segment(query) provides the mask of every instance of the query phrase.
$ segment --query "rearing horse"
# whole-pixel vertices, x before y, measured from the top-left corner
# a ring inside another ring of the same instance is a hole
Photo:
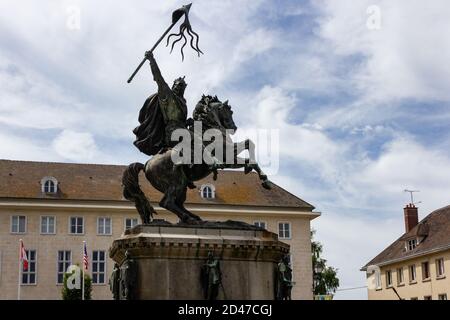
[[[174,152],[180,152],[176,148],[164,150],[154,156],[144,164],[140,163],[131,163],[123,174],[122,182],[123,186],[123,194],[125,198],[135,203],[143,224],[149,223],[156,212],[139,186],[139,171],[144,170],[147,179],[153,187],[165,195],[158,204],[163,208],[175,213],[183,223],[193,224],[202,222],[201,218],[187,210],[184,206],[189,181],[197,181],[213,173],[216,179],[217,169],[235,168],[243,168],[246,175],[254,169],[258,174],[264,188],[271,189],[271,184],[267,177],[262,171],[257,163],[250,158],[241,158],[237,155],[244,150],[254,151],[254,143],[248,139],[234,144],[230,136],[237,128],[234,122],[231,109],[227,101],[223,103],[216,97],[204,95],[197,104],[193,114],[194,121],[202,121],[202,137],[206,130],[214,129],[221,133],[223,144],[223,149],[232,148],[233,152],[233,159],[232,163],[219,162],[214,156],[214,150],[211,154],[214,161],[212,165],[203,161],[199,164],[178,164],[173,162]],[[211,147],[212,141],[202,145],[202,155],[205,148]],[[196,134],[193,130],[189,130],[192,137]]]

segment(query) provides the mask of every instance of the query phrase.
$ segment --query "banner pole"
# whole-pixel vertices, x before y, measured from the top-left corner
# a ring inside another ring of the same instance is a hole
[[[85,266],[84,261],[84,253],[86,242],[87,241],[83,241],[82,256],[82,300],[84,300],[84,292],[85,288],[84,273]]]
[[[22,267],[23,263],[22,258],[22,239],[20,239],[19,242],[19,260],[18,285],[18,292],[17,299],[20,300],[21,300],[21,283]]]

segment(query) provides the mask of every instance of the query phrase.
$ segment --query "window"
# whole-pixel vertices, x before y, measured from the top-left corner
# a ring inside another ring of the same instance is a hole
[[[212,189],[208,186],[207,186],[203,188],[202,195],[203,198],[212,198]]]
[[[26,216],[12,216],[11,223],[11,233],[26,233]]]
[[[26,254],[28,259],[28,267],[25,271],[25,269],[23,265],[21,284],[25,284],[28,285],[32,284],[36,284],[36,250],[26,250]]]
[[[51,180],[47,180],[44,184],[44,192],[47,193],[54,193],[56,192],[56,188],[55,183]]]
[[[94,284],[104,284],[105,282],[105,266],[106,262],[105,257],[105,251],[93,251],[92,268],[92,280]]]
[[[437,277],[443,277],[445,273],[444,264],[444,259],[442,258],[436,260],[436,271]]]
[[[417,244],[417,240],[415,239],[410,239],[412,240],[408,240],[407,243],[407,250],[410,251],[416,248]]]
[[[424,296],[424,300],[432,300],[432,296]]]
[[[416,280],[416,269],[415,265],[410,265],[409,268],[409,281],[411,282],[415,282]]]
[[[390,270],[386,271],[386,287],[388,287],[388,288],[392,286],[392,272],[393,271]]]
[[[447,294],[439,294],[438,296],[438,300],[447,300]]]
[[[211,199],[215,197],[215,189],[213,185],[202,185],[200,189],[201,197],[207,199]]]
[[[125,230],[127,230],[131,228],[132,228],[138,224],[138,219],[136,218],[126,218],[125,221]]]
[[[103,217],[99,217],[97,221],[97,233],[100,235],[111,235],[111,218]]]
[[[70,233],[73,234],[83,234],[84,232],[84,221],[83,217],[70,217]]]
[[[278,224],[279,228],[279,232],[278,232],[280,240],[281,239],[290,239],[291,237],[291,228],[290,223],[286,222],[281,222]]]
[[[41,234],[55,234],[55,217],[53,216],[42,216],[41,219]]]
[[[57,272],[57,283],[59,284],[63,284],[64,274],[67,270],[71,264],[71,251],[69,250],[64,250],[62,251],[58,251]]]
[[[57,191],[57,187],[58,183],[56,179],[53,177],[44,177],[41,181],[41,189],[43,193],[56,193]]]
[[[398,268],[397,271],[397,284],[400,285],[404,283],[404,281],[403,268]]]
[[[422,280],[426,280],[430,278],[429,263],[430,262],[423,262],[422,265]]]
[[[261,228],[266,229],[266,222],[262,221],[256,221],[255,220],[254,225]]]

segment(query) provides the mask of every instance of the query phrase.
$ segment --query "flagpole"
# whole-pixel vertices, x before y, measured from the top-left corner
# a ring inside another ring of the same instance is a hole
[[[85,288],[84,273],[85,268],[84,259],[85,249],[86,241],[83,241],[82,256],[82,300],[84,300],[84,292]]]
[[[17,299],[20,300],[21,298],[21,281],[22,267],[23,261],[21,257],[22,251],[22,239],[20,239],[19,242],[19,265],[18,282],[18,292]]]

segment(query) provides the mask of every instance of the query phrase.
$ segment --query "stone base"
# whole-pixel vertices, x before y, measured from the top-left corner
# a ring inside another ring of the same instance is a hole
[[[129,230],[120,238],[114,241],[110,249],[110,257],[120,265],[124,262],[126,249],[136,262],[138,275],[134,292],[136,299],[188,299],[199,300],[204,299],[201,278],[201,270],[208,257],[208,252],[213,252],[214,256],[220,260],[220,266],[222,274],[222,284],[219,289],[218,299],[275,299],[275,274],[276,266],[283,255],[289,252],[289,245],[279,241],[276,234],[257,228],[251,229],[222,227],[214,224],[207,226],[174,225],[163,223],[153,223],[149,225],[139,225]]]

